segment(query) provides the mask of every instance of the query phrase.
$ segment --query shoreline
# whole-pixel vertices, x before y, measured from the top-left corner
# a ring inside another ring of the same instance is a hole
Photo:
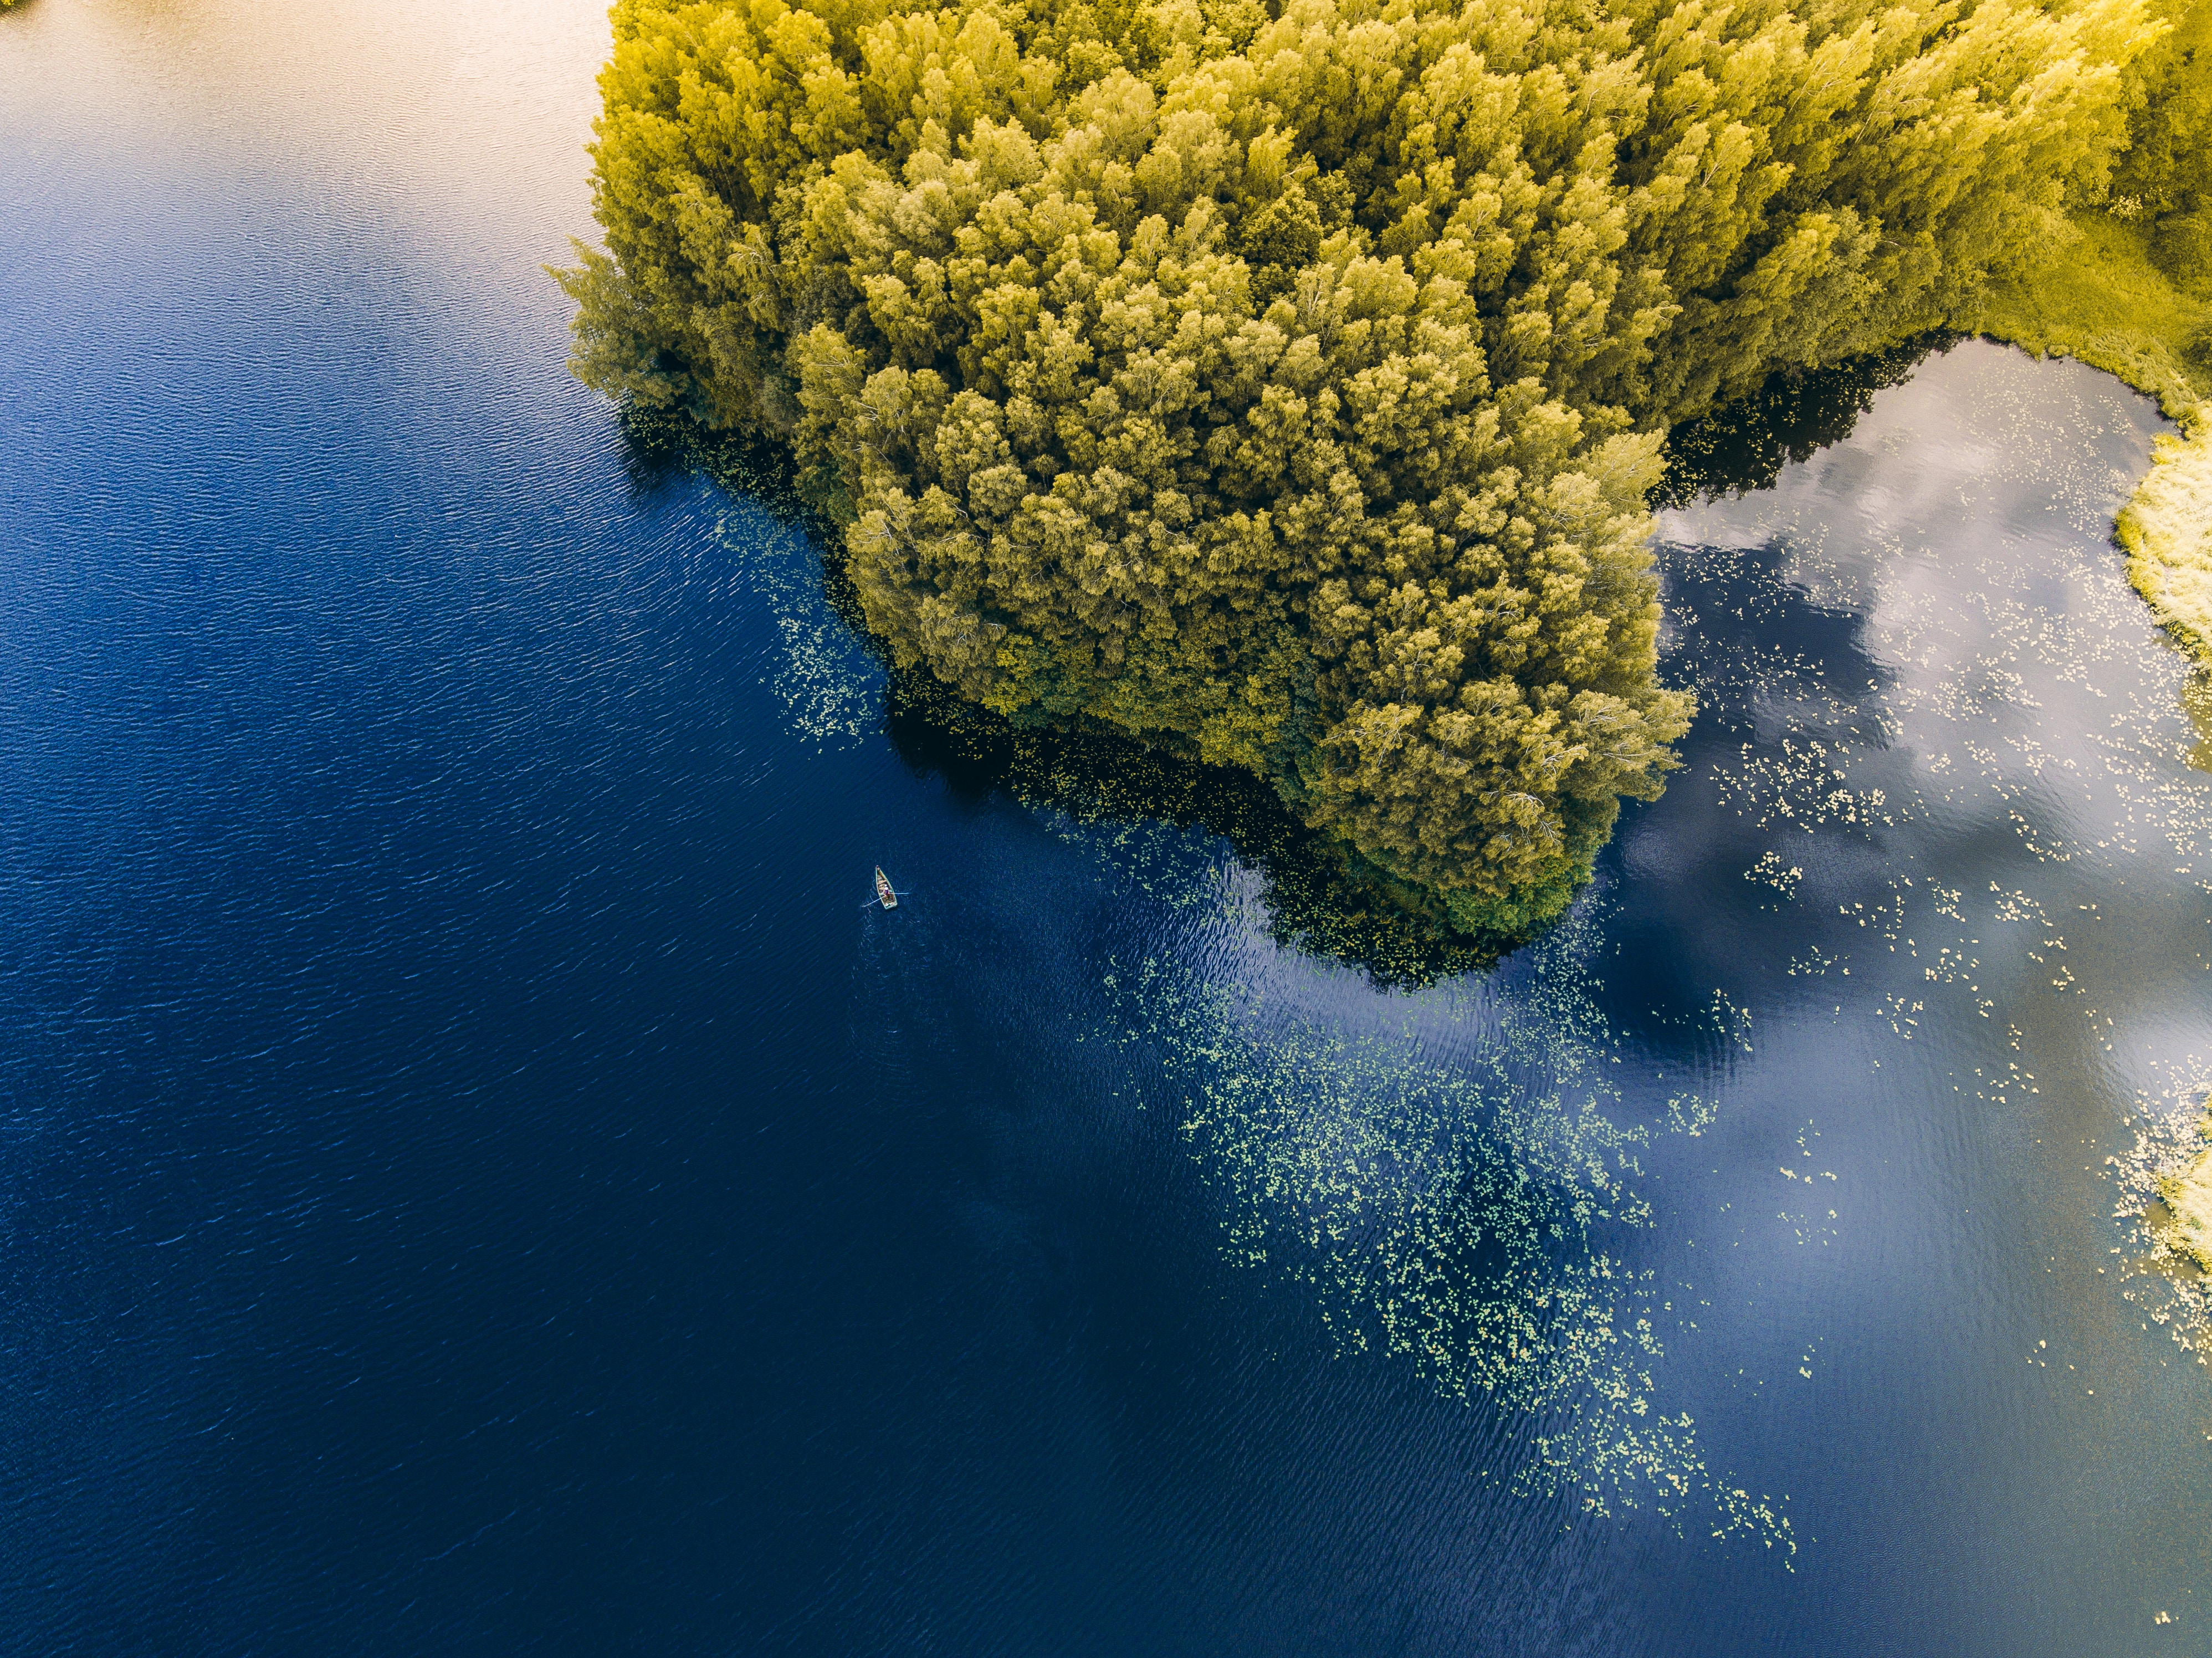
[[[2158,1177],[2154,1203],[2166,1211],[2163,1218],[2147,1214],[2154,1235],[2205,1272],[2212,1272],[2212,1144],[2204,1144],[2192,1160],[2177,1170]],[[2212,1129],[2212,1112],[2208,1114],[2197,1128],[2201,1141]]]
[[[2152,465],[2116,514],[2113,539],[2127,556],[2129,578],[2160,625],[2200,666],[2212,667],[2212,300],[2200,300],[2177,288],[2153,262],[2142,232],[2106,214],[2084,214],[2074,221],[2081,238],[2039,269],[2014,280],[1994,282],[1978,309],[1957,319],[1962,330],[2019,346],[2034,356],[2068,355],[2112,374],[2153,398],[2181,431],[2157,440]]]

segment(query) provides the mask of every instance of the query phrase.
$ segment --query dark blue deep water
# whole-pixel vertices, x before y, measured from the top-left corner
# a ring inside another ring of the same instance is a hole
[[[2137,1216],[2212,1082],[2212,789],[2185,672],[2124,583],[2109,518],[2160,423],[2111,380],[1971,342],[1937,355],[1767,489],[1666,517],[1667,672],[1705,706],[1665,798],[1633,808],[1569,923],[1492,973],[1408,990],[1276,942],[1267,878],[1204,830],[1089,819],[894,742],[879,673],[823,602],[817,550],[767,512],[630,452],[611,410],[563,373],[565,303],[538,269],[590,224],[584,143],[606,33],[590,0],[341,7],[258,0],[29,0],[0,21],[0,1640],[8,1654],[2124,1655],[2212,1652],[2212,1400],[2203,1287],[2167,1277]],[[878,861],[909,895],[895,914],[863,908]]]

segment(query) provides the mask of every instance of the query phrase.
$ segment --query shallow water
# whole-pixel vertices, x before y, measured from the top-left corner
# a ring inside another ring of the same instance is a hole
[[[1273,940],[1265,878],[1206,833],[1027,806],[885,737],[881,676],[822,602],[814,549],[763,511],[645,465],[562,365],[564,302],[537,270],[589,222],[583,156],[605,28],[591,7],[33,0],[0,19],[0,1644],[26,1652],[2165,1653],[2207,1647],[2212,1379],[2190,1351],[2202,1292],[2139,1271],[2139,1212],[2212,1080],[2205,775],[2179,659],[2150,627],[2105,537],[2158,421],[2108,378],[1972,343],[1938,355],[1768,489],[1666,517],[1667,673],[1705,703],[1668,794],[1625,821],[1570,922],[1491,975],[1405,991]],[[877,861],[908,895],[895,914],[862,908]]]

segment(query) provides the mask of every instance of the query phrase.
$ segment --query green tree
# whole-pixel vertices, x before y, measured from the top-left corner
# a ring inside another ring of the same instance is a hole
[[[1456,8],[1430,0],[1095,0],[1064,6],[989,0],[904,10],[887,0],[717,0],[664,8],[622,0],[595,149],[597,209],[610,252],[561,276],[578,304],[576,372],[611,394],[789,441],[808,497],[842,526],[861,606],[896,659],[1020,724],[1097,720],[1182,755],[1259,774],[1351,858],[1471,930],[1526,926],[1564,907],[1627,799],[1656,793],[1692,705],[1656,682],[1657,595],[1646,551],[1661,433],[1784,368],[1824,365],[1939,322],[2106,183],[2144,87],[2133,65],[2166,35],[2139,0],[1948,0],[1917,4],[1511,0]]]
[[[2131,109],[2130,146],[2118,167],[2112,191],[2150,224],[2153,256],[2175,283],[2200,296],[2212,297],[2212,3],[2174,3],[2170,0],[2161,14],[2168,31],[2134,64],[2129,80]]]

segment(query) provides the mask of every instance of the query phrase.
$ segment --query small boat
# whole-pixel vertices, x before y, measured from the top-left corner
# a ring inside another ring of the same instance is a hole
[[[878,865],[874,872],[876,894],[883,908],[888,909],[896,907],[897,896],[890,881]]]

